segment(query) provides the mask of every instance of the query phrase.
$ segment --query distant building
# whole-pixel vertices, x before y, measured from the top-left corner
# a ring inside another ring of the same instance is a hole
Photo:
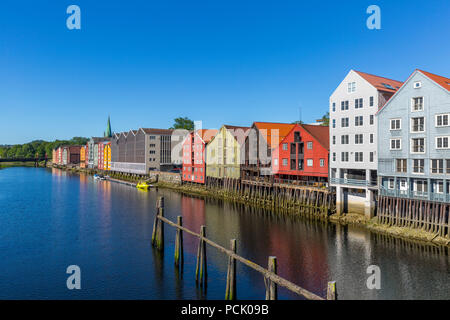
[[[329,126],[295,124],[291,130],[281,141],[272,154],[272,169],[276,181],[289,183],[298,181],[319,182],[328,182],[329,142]]]
[[[83,146],[63,146],[61,147],[62,151],[62,165],[77,164],[81,163],[80,162],[80,151],[82,147]]]
[[[93,168],[98,168],[98,143],[103,141],[106,139],[103,137],[92,137],[87,143],[87,154],[88,168],[94,169]]]
[[[177,143],[172,143],[174,130],[166,129],[142,128],[126,132],[118,133],[114,134],[111,143],[111,171],[141,174],[148,174],[148,172],[153,170],[162,171],[167,171],[181,165],[181,160],[175,163],[175,158],[172,162],[172,152]],[[181,148],[182,138],[178,141],[181,153]]]
[[[80,166],[81,168],[85,168],[86,166],[86,146],[82,146],[80,149]]]
[[[190,133],[185,139],[182,146],[183,150],[182,181],[186,181],[204,184],[206,180],[206,165],[205,161],[206,157],[206,146],[217,133],[217,130],[209,129],[201,129]]]
[[[379,186],[381,195],[436,201],[450,202],[450,79],[421,70],[415,70],[403,85],[378,113],[378,131],[383,134],[378,141],[378,158],[379,166],[378,173],[380,182]]]
[[[353,70],[351,70],[330,96],[330,184],[332,188],[336,190],[336,205],[338,213],[351,212],[364,214],[369,217],[373,216],[376,207],[377,191],[377,172],[378,164],[377,145],[378,137],[376,113],[394,94],[401,86],[402,82]],[[379,139],[383,137],[381,131]]]
[[[249,127],[243,127],[227,125],[223,125],[207,145],[206,150],[206,174],[208,177],[219,178],[229,178],[240,179],[241,148],[250,129]]]
[[[103,144],[103,155],[104,153],[103,159],[104,163],[103,168],[103,170],[107,170],[107,171],[111,170],[111,142],[107,142]]]

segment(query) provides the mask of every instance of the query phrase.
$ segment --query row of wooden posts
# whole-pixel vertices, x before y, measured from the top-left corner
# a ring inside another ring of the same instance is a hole
[[[386,224],[392,226],[406,227],[423,230],[434,233],[438,236],[446,237],[450,239],[450,203],[436,202],[432,201],[384,196],[380,195],[378,201],[378,219],[380,223]]]
[[[283,209],[298,212],[304,215],[321,219],[324,219],[335,211],[335,207],[334,194],[327,189],[304,186],[280,184],[274,184],[266,182],[248,181],[240,179],[207,177],[206,184],[206,188],[212,190],[218,190],[222,192],[225,198],[236,200],[242,200],[256,205],[278,209]]]
[[[200,229],[200,233],[196,233],[182,226],[182,216],[177,216],[177,224],[164,217],[164,197],[159,197],[157,204],[157,213],[154,220],[152,236],[151,242],[153,247],[161,251],[164,250],[164,223],[176,228],[175,252],[174,257],[176,267],[181,269],[184,261],[183,244],[183,231],[199,239],[195,276],[196,284],[205,289],[207,285],[207,257],[206,244],[224,253],[228,256],[228,265],[225,296],[225,300],[234,300],[237,298],[236,287],[236,262],[238,261],[258,272],[263,275],[266,288],[266,300],[276,300],[278,296],[278,286],[283,287],[299,295],[311,300],[324,300],[323,298],[277,275],[277,258],[273,256],[268,257],[268,268],[266,269],[255,263],[237,255],[237,242],[235,238],[230,241],[230,249],[227,249],[212,241],[206,237],[206,228],[203,224]],[[337,300],[336,282],[332,281],[328,283],[326,300]]]

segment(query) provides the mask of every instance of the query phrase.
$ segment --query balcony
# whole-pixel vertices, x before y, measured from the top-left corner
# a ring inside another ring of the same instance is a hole
[[[423,200],[427,200],[439,202],[450,202],[450,194],[439,193],[431,192],[422,192],[407,190],[402,190],[388,189],[384,188],[380,188],[380,194],[386,196],[403,198]]]
[[[330,181],[331,184],[340,184],[354,186],[371,187],[375,187],[377,186],[377,182],[372,180],[372,181],[363,180],[357,179],[347,179],[335,178],[331,178]]]

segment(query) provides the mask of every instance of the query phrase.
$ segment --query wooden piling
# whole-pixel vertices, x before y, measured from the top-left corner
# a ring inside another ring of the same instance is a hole
[[[202,224],[200,232],[200,236],[197,254],[197,261],[195,279],[196,279],[196,283],[203,287],[203,286],[206,287],[207,273],[207,268],[206,247],[204,239],[205,237],[206,239],[206,227]]]
[[[228,263],[227,281],[226,286],[225,300],[236,300],[236,260],[231,256],[229,256]],[[230,242],[230,248],[232,252],[236,254],[237,250],[236,241],[236,239],[232,239]]]
[[[179,268],[183,265],[184,260],[183,245],[183,231],[179,228],[176,229],[175,251],[175,266]],[[178,226],[182,227],[182,216],[178,216],[177,218],[177,222]]]
[[[164,246],[164,224],[158,219],[157,223],[156,224],[156,246],[159,250],[163,250]],[[158,211],[157,213],[159,217],[164,217],[164,197],[160,196],[158,200],[159,204],[158,205]]]
[[[277,300],[277,284],[271,280],[267,279],[266,286],[266,300]],[[270,256],[268,259],[268,271],[277,274],[277,258],[274,256]]]
[[[327,300],[337,300],[337,294],[336,285],[336,281],[330,281],[329,283],[328,281],[327,294]]]

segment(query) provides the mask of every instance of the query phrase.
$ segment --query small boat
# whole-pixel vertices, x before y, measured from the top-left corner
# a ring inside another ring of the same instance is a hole
[[[143,190],[148,190],[151,186],[151,185],[144,181],[139,182],[136,186],[136,188]]]
[[[106,179],[102,176],[97,174],[94,175],[94,180],[104,180]]]

